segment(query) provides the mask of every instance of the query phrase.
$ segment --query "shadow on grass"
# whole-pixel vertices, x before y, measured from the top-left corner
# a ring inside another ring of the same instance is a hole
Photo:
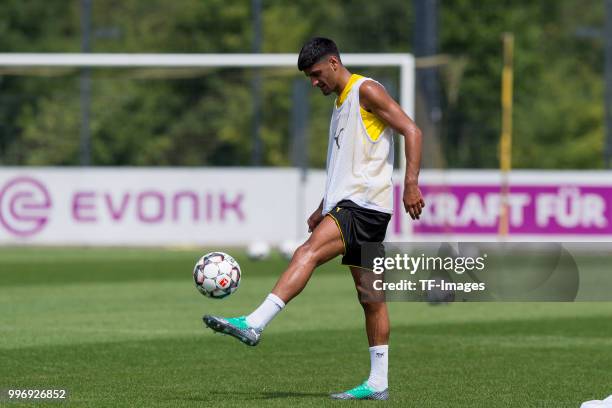
[[[288,398],[303,398],[322,397],[326,397],[330,395],[325,393],[309,392],[301,392],[279,391],[270,391],[268,392],[261,392],[257,393],[249,392],[241,392],[235,393],[240,395],[253,397],[250,399],[265,399]],[[215,392],[214,394],[225,394],[220,392],[219,393]]]
[[[291,398],[314,398],[327,397],[330,395],[326,393],[308,392],[275,391],[263,392],[237,392],[233,391],[232,394],[233,399],[246,400],[265,400]],[[196,401],[207,401],[213,399],[217,399],[221,400],[228,397],[227,392],[210,391],[206,393],[206,397],[199,397],[195,396],[191,397],[183,397],[178,399]]]
[[[312,392],[314,393],[302,392],[261,392],[261,399],[289,398],[320,397],[327,397],[330,395],[325,393],[320,393]]]

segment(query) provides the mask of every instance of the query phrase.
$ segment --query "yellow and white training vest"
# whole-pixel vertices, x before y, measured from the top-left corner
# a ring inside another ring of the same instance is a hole
[[[342,200],[350,200],[362,207],[386,213],[392,214],[392,178],[394,154],[393,143],[393,130],[377,117],[360,106],[359,89],[362,83],[372,79],[353,74],[347,85],[335,102],[330,124],[327,163],[327,176],[323,207],[323,214],[327,213]]]

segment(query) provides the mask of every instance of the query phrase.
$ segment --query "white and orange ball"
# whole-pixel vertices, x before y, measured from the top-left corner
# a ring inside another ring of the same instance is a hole
[[[196,264],[193,271],[193,277],[195,285],[199,292],[206,296],[217,299],[225,298],[236,291],[239,287],[241,276],[241,272],[239,264],[234,258],[227,254],[222,252],[211,252],[201,257]]]

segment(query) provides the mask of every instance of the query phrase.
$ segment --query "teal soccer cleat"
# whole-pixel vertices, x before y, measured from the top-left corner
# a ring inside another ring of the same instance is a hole
[[[388,388],[383,391],[378,392],[370,388],[365,381],[364,383],[350,390],[343,392],[329,395],[332,399],[343,400],[349,400],[353,399],[358,400],[388,400],[389,397]]]
[[[262,331],[248,325],[244,316],[233,318],[226,318],[208,315],[204,315],[203,320],[205,325],[215,331],[223,334],[227,334],[236,338],[242,342],[250,346],[255,346],[259,343]]]

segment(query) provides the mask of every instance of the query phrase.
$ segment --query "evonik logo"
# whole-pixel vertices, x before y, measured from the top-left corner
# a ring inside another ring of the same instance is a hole
[[[49,221],[49,216],[52,205],[51,197],[46,187],[39,181],[30,177],[21,176],[8,180],[5,184],[0,187],[0,224],[10,233],[19,237],[28,237],[39,233]]]

